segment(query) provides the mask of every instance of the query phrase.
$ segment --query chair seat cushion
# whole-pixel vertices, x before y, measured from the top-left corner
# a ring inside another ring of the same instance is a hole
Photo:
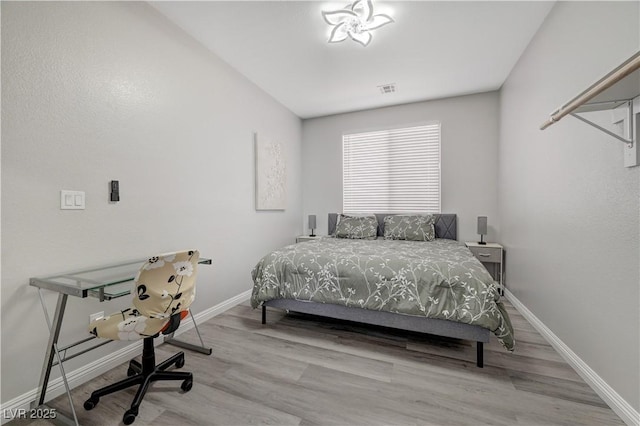
[[[114,340],[137,340],[153,336],[161,332],[169,324],[169,317],[161,318],[151,318],[141,315],[137,309],[132,307],[91,322],[89,326],[89,331],[98,337]]]

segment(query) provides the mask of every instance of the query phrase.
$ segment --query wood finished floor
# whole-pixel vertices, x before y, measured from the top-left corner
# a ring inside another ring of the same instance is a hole
[[[494,338],[485,347],[485,369],[475,367],[475,346],[469,342],[326,320],[268,309],[267,325],[260,324],[260,310],[253,310],[246,304],[237,306],[199,326],[205,342],[213,348],[212,356],[186,351],[186,365],[183,370],[194,372],[194,388],[186,395],[179,390],[180,382],[155,383],[144,400],[134,425],[252,425],[256,424],[305,425],[625,425],[616,415],[512,306],[505,302],[515,330],[517,344],[515,353],[508,354]],[[127,366],[123,365],[72,391],[81,425],[118,425],[134,394],[132,389],[104,397],[91,412],[81,408],[91,391],[125,377]],[[164,344],[155,349],[158,362],[180,349]],[[69,415],[67,399],[64,395],[50,402],[50,406]],[[49,425],[46,421],[13,420],[9,425]],[[198,343],[194,329],[180,335],[183,340]]]

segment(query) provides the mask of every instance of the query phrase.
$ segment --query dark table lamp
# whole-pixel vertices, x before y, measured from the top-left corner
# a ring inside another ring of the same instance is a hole
[[[477,219],[477,233],[481,235],[481,240],[477,243],[482,245],[486,245],[486,242],[483,241],[483,236],[487,234],[487,217],[485,216],[479,216]]]
[[[314,230],[316,227],[316,215],[309,215],[308,220],[308,226],[311,230],[311,234],[308,236],[312,237],[315,237]]]

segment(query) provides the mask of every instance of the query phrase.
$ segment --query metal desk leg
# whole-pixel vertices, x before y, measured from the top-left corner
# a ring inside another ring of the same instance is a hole
[[[61,326],[68,296],[65,294],[59,293],[53,320],[53,324],[50,324],[48,315],[43,299],[42,301],[46,319],[50,330],[50,334],[39,384],[39,394],[38,405],[42,405],[44,402],[48,383],[55,353],[54,350],[54,344],[57,344],[61,328]]]
[[[199,338],[201,344],[200,346],[181,341],[174,338],[174,332],[165,338],[164,342],[172,345],[191,350],[202,353],[206,355],[211,355],[213,349],[205,347],[203,340],[199,332],[196,321],[191,309],[188,310],[190,314],[197,334]]]
[[[72,423],[72,420],[59,413],[54,421],[57,424],[71,424],[79,425],[75,411],[68,383],[61,358],[57,348],[57,343],[60,332],[68,295],[67,294],[59,293],[53,320],[53,324],[50,320],[47,309],[41,293],[41,289],[38,289],[45,317],[50,333],[39,384],[38,399],[38,403],[35,408],[43,406],[51,371],[54,356],[57,357],[61,374],[69,400],[71,410],[74,418]]]

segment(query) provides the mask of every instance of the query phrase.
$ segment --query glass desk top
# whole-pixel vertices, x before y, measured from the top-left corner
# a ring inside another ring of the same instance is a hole
[[[131,283],[135,278],[139,269],[147,260],[147,258],[123,262],[115,264],[58,274],[50,276],[30,278],[30,285],[33,286],[83,298],[90,296],[105,300],[109,300],[130,294],[132,287]],[[211,264],[211,259],[205,258],[200,258],[198,264]]]

